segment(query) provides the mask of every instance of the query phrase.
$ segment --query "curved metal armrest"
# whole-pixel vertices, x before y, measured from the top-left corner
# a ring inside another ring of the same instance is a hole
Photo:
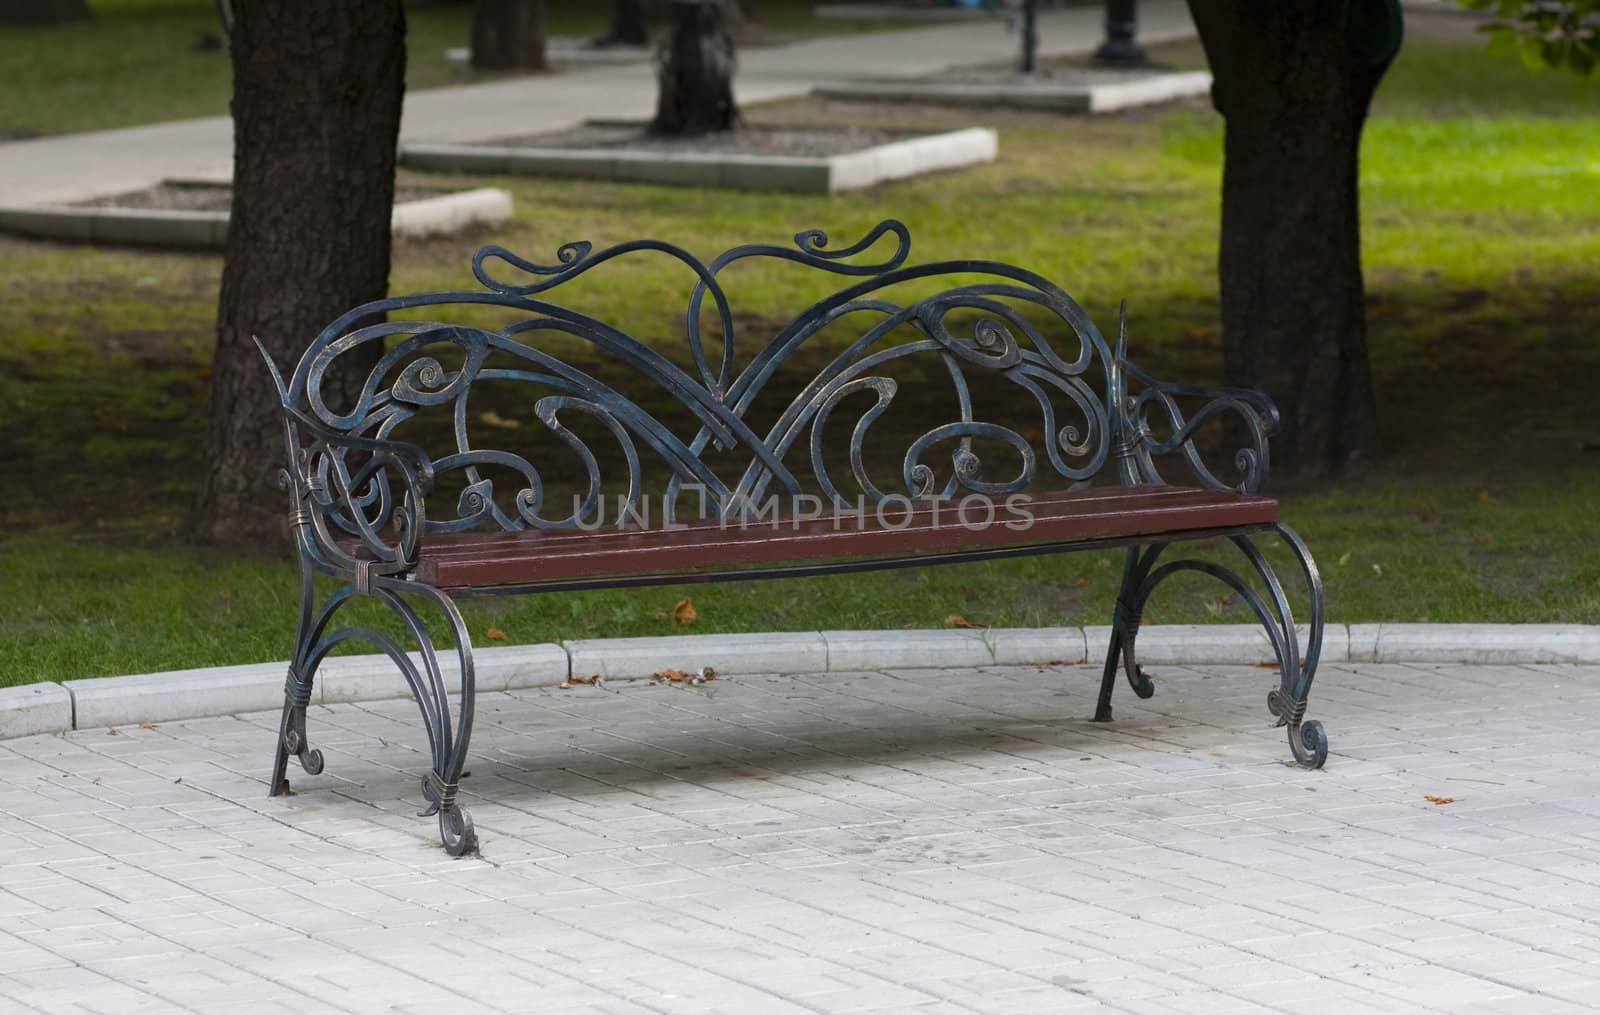
[[[286,478],[296,494],[297,509],[292,520],[300,528],[305,549],[334,570],[351,575],[401,573],[414,566],[425,521],[425,496],[432,487],[435,473],[432,459],[417,445],[387,439],[358,436],[334,430],[290,405],[281,406],[297,453]],[[358,556],[339,544],[355,539],[366,553]],[[352,470],[349,460],[352,451],[367,456]],[[386,539],[382,531],[393,524],[397,534]]]
[[[1121,364],[1127,378],[1137,383],[1140,389],[1125,401],[1125,422],[1143,483],[1166,483],[1156,466],[1155,459],[1176,452],[1183,457],[1194,480],[1206,488],[1258,494],[1265,483],[1270,465],[1269,437],[1279,429],[1280,415],[1275,403],[1264,393],[1248,389],[1177,384],[1158,380],[1125,359]],[[1215,417],[1222,417],[1224,439],[1238,447],[1231,456],[1239,478],[1231,483],[1217,476],[1203,459],[1193,441],[1197,430]],[[1202,403],[1187,414],[1179,401]],[[1155,437],[1157,430],[1170,434],[1162,440]]]

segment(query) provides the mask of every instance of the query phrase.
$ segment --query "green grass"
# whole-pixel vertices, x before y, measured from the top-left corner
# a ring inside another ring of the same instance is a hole
[[[1553,75],[1533,76],[1468,46],[1412,41],[1380,93],[1364,147],[1364,229],[1373,355],[1386,454],[1327,487],[1294,487],[1283,513],[1308,539],[1325,570],[1333,621],[1600,621],[1600,549],[1593,505],[1600,502],[1600,455],[1580,448],[1600,438],[1584,379],[1600,376],[1600,308],[1592,297],[1600,251],[1600,145],[1594,89]],[[209,256],[79,248],[0,239],[0,455],[11,481],[0,503],[0,683],[283,658],[289,650],[295,576],[282,560],[203,555],[182,546],[183,518],[195,490],[219,258]],[[1002,160],[991,166],[824,199],[506,177],[518,218],[492,234],[399,245],[393,289],[467,286],[469,254],[486,241],[547,259],[563,241],[664,237],[705,255],[753,239],[780,241],[803,227],[824,226],[841,242],[888,214],[912,226],[914,260],[970,254],[1017,262],[1058,280],[1106,326],[1120,297],[1130,296],[1134,352],[1160,374],[1209,381],[1219,370],[1215,261],[1221,134],[1217,117],[1199,106],[1093,121],[986,112],[1001,129]],[[950,614],[994,625],[1099,624],[1108,617],[1121,559],[1112,552],[826,579],[468,602],[468,620],[481,645],[491,624],[515,641],[678,632],[941,625]],[[638,258],[572,292],[576,303],[613,312],[645,334],[665,336],[689,286],[684,273]],[[821,291],[803,272],[772,269],[733,279],[735,305],[765,320],[802,305]],[[848,119],[932,126],[964,124],[970,113],[799,103],[751,110],[766,122]],[[1245,608],[1199,580],[1167,586],[1150,605],[1152,622],[1247,621]],[[689,629],[668,619],[674,602],[692,594],[701,618]]]

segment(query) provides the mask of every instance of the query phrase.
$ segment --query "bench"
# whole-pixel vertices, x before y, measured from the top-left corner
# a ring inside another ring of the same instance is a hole
[[[484,288],[385,299],[350,310],[317,336],[286,381],[267,357],[282,405],[292,529],[301,567],[301,605],[270,789],[286,793],[289,756],[316,775],[324,760],[307,739],[306,710],[318,665],[338,645],[364,641],[390,657],[419,705],[433,760],[421,790],[450,854],[476,851],[478,837],[458,794],[474,719],[473,641],[455,600],[471,596],[815,575],[1112,547],[1126,549],[1095,719],[1108,722],[1119,669],[1141,698],[1154,692],[1134,653],[1144,602],[1171,575],[1195,571],[1226,584],[1263,624],[1278,666],[1268,701],[1300,765],[1321,767],[1328,751],[1321,725],[1303,717],[1323,638],[1323,597],[1317,570],[1303,540],[1279,520],[1276,501],[1262,496],[1277,411],[1261,393],[1161,383],[1126,358],[1125,309],[1114,348],[1066,293],[1032,271],[969,259],[907,266],[909,231],[886,220],[848,248],[832,250],[822,232],[799,233],[792,245],[744,245],[705,262],[668,243],[568,244],[546,265],[488,246],[474,256],[473,272]],[[667,337],[643,342],[612,321],[550,301],[552,289],[631,284],[614,261],[665,258],[650,281],[682,272]],[[726,288],[732,267],[759,282],[783,270],[812,285],[843,275],[844,286],[792,318],[735,317]],[[1310,602],[1308,639],[1302,647],[1284,586],[1258,544],[1262,536],[1281,540],[1297,559]],[[1243,574],[1210,558],[1164,557],[1170,545],[1199,538],[1238,549]],[[356,598],[377,600],[396,618],[390,631],[335,621]],[[444,631],[459,665],[459,690],[452,696],[434,633]],[[333,370],[360,350],[359,384],[332,385]],[[337,591],[319,597],[315,576],[335,578]],[[334,393],[358,387],[360,395],[340,405]]]

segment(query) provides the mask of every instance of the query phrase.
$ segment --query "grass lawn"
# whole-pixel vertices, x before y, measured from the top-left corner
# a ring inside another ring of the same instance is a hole
[[[1484,56],[1478,44],[1412,40],[1381,90],[1365,140],[1363,194],[1373,358],[1387,453],[1330,484],[1282,487],[1285,517],[1305,535],[1325,569],[1333,621],[1600,621],[1600,459],[1591,380],[1600,376],[1600,302],[1593,297],[1600,256],[1600,94],[1595,85]],[[283,658],[291,648],[292,566],[276,558],[201,554],[183,546],[183,517],[196,486],[219,257],[60,246],[0,238],[0,456],[9,482],[0,503],[0,684]],[[545,259],[564,241],[662,236],[703,254],[820,225],[841,241],[891,214],[912,227],[914,261],[964,254],[1013,261],[1060,281],[1107,330],[1120,297],[1130,298],[1133,352],[1159,375],[1214,380],[1220,359],[1215,271],[1221,136],[1218,118],[1198,104],[1097,121],[987,111],[981,118],[1001,128],[1001,161],[991,166],[834,197],[778,196],[521,178],[494,179],[517,197],[517,220],[489,234],[400,245],[392,277],[394,290],[467,286],[470,251],[490,241]],[[490,625],[514,641],[678,632],[941,625],[950,614],[997,625],[1100,624],[1108,619],[1121,561],[1114,553],[822,579],[469,602],[468,616],[481,644]],[[758,123],[831,119],[961,126],[974,114],[806,102],[749,110]],[[1155,623],[1249,619],[1218,585],[1169,584],[1150,605]],[[596,290],[591,298],[660,309],[682,305],[683,277],[640,262],[625,295]],[[753,279],[743,309],[762,320],[805,303],[808,289],[777,274]],[[693,595],[701,619],[690,629],[675,626],[670,609],[684,595]],[[1164,55],[1180,63],[1197,55],[1182,46]]]

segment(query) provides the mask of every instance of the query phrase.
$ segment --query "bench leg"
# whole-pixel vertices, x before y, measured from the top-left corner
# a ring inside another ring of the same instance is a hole
[[[285,697],[279,731],[273,772],[269,784],[269,794],[273,796],[286,795],[292,791],[287,777],[288,759],[293,754],[308,775],[317,775],[323,770],[324,760],[321,752],[310,747],[306,729],[306,710],[312,696],[314,675],[320,656],[314,656],[316,646],[333,615],[341,604],[350,599],[350,592],[345,590],[332,596],[318,608],[314,608],[313,570],[302,559],[301,568],[300,609],[294,649],[285,685]]]
[[[421,783],[426,806],[419,816],[438,816],[441,839],[447,851],[455,856],[477,853],[478,843],[471,817],[456,799],[471,733],[475,688],[471,639],[465,623],[452,600],[428,586],[381,577],[372,578],[368,593],[392,611],[417,647],[415,657],[390,635],[368,627],[352,626],[328,630],[339,608],[358,596],[354,587],[345,586],[314,608],[311,571],[303,565],[301,612],[278,738],[270,793],[275,796],[290,792],[287,771],[289,755],[296,755],[307,774],[316,775],[323,769],[323,755],[309,746],[306,730],[306,710],[312,695],[314,674],[329,653],[344,642],[364,641],[390,657],[405,680],[421,712],[433,766]],[[454,710],[442,665],[426,623],[405,597],[422,598],[441,614],[457,646],[462,681],[457,706]]]
[[[1154,695],[1154,683],[1136,662],[1135,644],[1143,608],[1143,598],[1139,593],[1151,566],[1164,547],[1157,545],[1147,548],[1132,546],[1127,550],[1122,581],[1113,615],[1112,630],[1094,720],[1098,722],[1110,722],[1113,718],[1111,699],[1115,687],[1119,661],[1134,693],[1143,700]]]
[[[1280,654],[1280,688],[1268,695],[1268,708],[1287,729],[1289,744],[1297,763],[1308,768],[1320,768],[1325,763],[1329,747],[1326,734],[1320,722],[1304,719],[1309,693],[1319,661],[1325,623],[1325,599],[1319,572],[1309,550],[1299,535],[1287,525],[1277,524],[1274,529],[1296,555],[1309,596],[1308,636],[1304,656],[1298,656],[1291,650],[1286,658]],[[1295,634],[1287,603],[1280,605],[1286,624],[1288,646],[1293,649]],[[1274,584],[1274,591],[1281,598],[1281,589]]]
[[[1307,643],[1302,655],[1292,612],[1281,581],[1248,535],[1229,536],[1268,590],[1266,597],[1232,570],[1210,561],[1183,558],[1154,566],[1165,545],[1129,549],[1116,608],[1095,718],[1098,722],[1112,719],[1111,698],[1119,659],[1133,689],[1141,697],[1150,697],[1154,685],[1135,660],[1134,645],[1145,604],[1155,587],[1171,575],[1188,570],[1209,575],[1229,586],[1252,609],[1270,639],[1279,671],[1279,686],[1268,695],[1268,707],[1280,724],[1287,727],[1291,751],[1298,765],[1320,769],[1328,754],[1328,740],[1320,722],[1304,720],[1307,700],[1320,654],[1325,620],[1323,591],[1318,570],[1303,540],[1289,527],[1279,524],[1274,529],[1296,556],[1307,587],[1310,606]]]
[[[476,855],[480,846],[469,812],[456,800],[474,721],[475,673],[470,633],[453,600],[429,586],[386,579],[375,580],[372,594],[397,614],[417,647],[417,659],[400,651],[399,647],[378,632],[365,631],[360,635],[380,646],[394,660],[407,681],[421,713],[429,741],[432,768],[420,781],[425,806],[418,816],[437,816],[442,844],[451,856]],[[404,596],[419,597],[435,608],[443,618],[455,642],[460,671],[460,689],[456,709],[452,718],[451,696],[439,658],[426,624]]]

